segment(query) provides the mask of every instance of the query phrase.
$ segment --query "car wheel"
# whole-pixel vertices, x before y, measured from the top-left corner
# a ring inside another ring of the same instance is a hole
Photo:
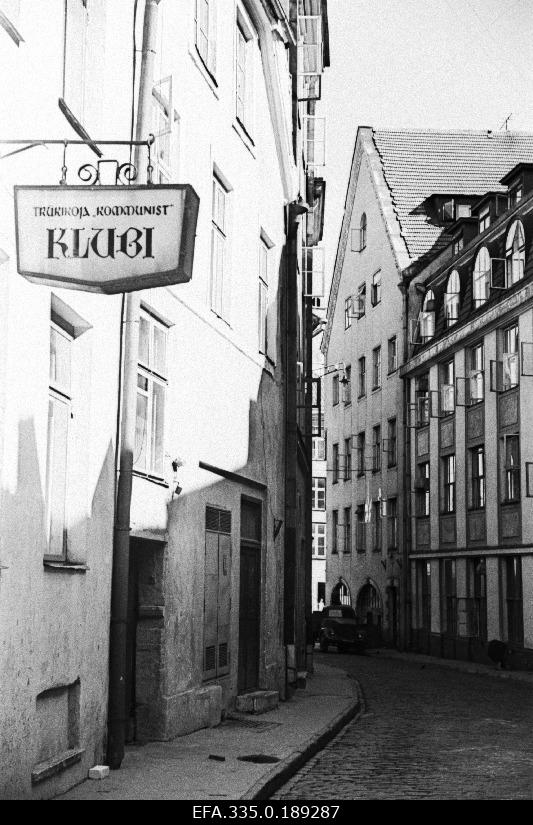
[[[323,638],[321,638],[320,641],[320,650],[325,653],[328,651],[328,641]]]

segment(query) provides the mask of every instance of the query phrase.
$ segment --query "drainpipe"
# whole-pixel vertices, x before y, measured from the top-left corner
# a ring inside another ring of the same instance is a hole
[[[400,645],[402,650],[408,650],[410,646],[411,592],[410,581],[410,552],[412,537],[411,498],[411,433],[409,417],[409,378],[402,377],[402,404],[404,419],[404,436],[402,440],[403,454],[403,529],[401,585],[400,592],[403,597],[401,601],[401,614]],[[403,323],[403,364],[407,363],[409,354],[409,284],[403,282],[400,287],[404,300]]]
[[[135,444],[136,398],[140,297],[136,291],[126,294],[123,322],[124,347],[123,384],[122,397],[118,399],[122,407],[119,468],[115,514],[111,600],[108,737],[107,760],[112,770],[120,768],[124,753],[127,718],[126,697],[126,663],[130,536],[130,516],[132,489],[133,455]],[[137,114],[136,135],[137,140],[146,140],[151,128],[151,114],[154,60],[157,32],[158,0],[146,0],[144,15],[143,38]],[[135,165],[139,171],[143,162],[142,147],[136,146]]]

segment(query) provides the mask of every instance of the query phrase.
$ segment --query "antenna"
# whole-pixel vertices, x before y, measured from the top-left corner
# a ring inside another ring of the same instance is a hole
[[[513,115],[511,112],[504,120],[499,129],[507,131],[508,129],[509,122]]]

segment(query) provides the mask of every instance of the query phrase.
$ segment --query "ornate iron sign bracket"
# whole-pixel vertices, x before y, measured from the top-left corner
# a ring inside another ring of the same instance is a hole
[[[155,138],[151,133],[146,141],[124,141],[67,139],[63,140],[0,140],[0,145],[20,145],[24,147],[0,156],[0,160],[37,145],[63,145],[63,160],[61,171],[60,185],[68,185],[67,180],[68,168],[66,158],[68,145],[102,145],[127,146],[131,148],[135,146],[147,146],[147,185],[153,184],[153,169],[151,151]],[[105,184],[110,185],[126,185],[136,182],[138,175],[138,168],[130,161],[120,163],[115,159],[98,160],[96,164],[86,163],[81,165],[77,171],[77,176],[80,181],[89,185]]]

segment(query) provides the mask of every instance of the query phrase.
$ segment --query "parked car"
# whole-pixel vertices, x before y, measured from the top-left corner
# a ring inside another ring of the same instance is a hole
[[[340,653],[350,649],[356,652],[363,652],[367,645],[367,631],[366,626],[357,623],[355,611],[352,607],[341,605],[330,605],[322,610],[319,637],[320,650],[326,653],[330,645],[335,645]]]

